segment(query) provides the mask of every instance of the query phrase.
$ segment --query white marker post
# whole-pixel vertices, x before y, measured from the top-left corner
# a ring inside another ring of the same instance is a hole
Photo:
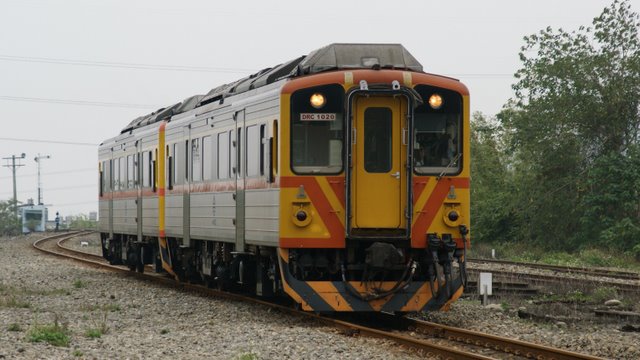
[[[487,305],[488,301],[488,296],[492,294],[492,273],[487,273],[481,272],[479,275],[478,287],[479,293],[482,297],[481,299],[482,305]]]

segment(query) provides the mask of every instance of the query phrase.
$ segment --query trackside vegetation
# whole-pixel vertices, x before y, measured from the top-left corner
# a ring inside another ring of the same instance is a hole
[[[472,123],[472,209],[473,237],[476,243],[516,244],[521,243],[541,245],[544,249],[572,253],[593,249],[640,258],[640,60],[639,17],[626,0],[616,0],[595,17],[591,25],[569,30],[547,28],[524,38],[520,52],[521,68],[515,73],[514,96],[494,118],[475,112]]]

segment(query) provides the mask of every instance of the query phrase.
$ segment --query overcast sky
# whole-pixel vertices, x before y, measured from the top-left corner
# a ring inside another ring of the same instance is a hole
[[[64,216],[97,211],[97,144],[115,135],[134,118],[193,95],[206,93],[212,88],[248,75],[254,71],[284,62],[333,42],[401,43],[423,64],[425,71],[457,77],[470,88],[472,111],[496,114],[512,93],[513,74],[519,67],[518,53],[523,37],[549,26],[571,30],[590,23],[611,2],[598,0],[478,1],[276,1],[174,1],[158,0],[136,1],[79,0],[59,1],[33,0],[0,0],[0,157],[27,154],[17,172],[18,201],[26,202],[31,197],[37,202],[37,167],[34,158],[39,154],[52,156],[42,162],[43,201],[50,205],[49,219],[58,211]],[[0,172],[0,201],[12,198],[11,168],[1,167]],[[633,11],[640,11],[640,0],[632,0]]]

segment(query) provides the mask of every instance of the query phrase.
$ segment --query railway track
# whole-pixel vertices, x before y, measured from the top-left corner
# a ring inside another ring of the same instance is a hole
[[[554,274],[541,274],[519,273],[513,271],[501,270],[487,270],[472,268],[467,268],[467,272],[472,280],[476,280],[480,272],[488,272],[492,273],[495,279],[500,279],[504,281],[523,282],[535,285],[562,284],[569,288],[573,285],[578,285],[582,288],[598,288],[604,285],[615,288],[622,293],[633,294],[640,294],[640,283],[618,282],[606,281],[589,278],[565,277]]]
[[[282,312],[314,319],[328,325],[342,329],[347,333],[386,339],[419,350],[426,356],[447,359],[531,358],[540,359],[599,359],[592,356],[477,332],[437,324],[409,318],[383,314],[377,314],[374,320],[375,326],[368,325],[335,317],[299,311],[289,306],[270,302],[238,294],[225,292],[194,284],[176,282],[171,278],[160,274],[131,272],[124,266],[110,265],[99,256],[66,247],[64,243],[75,237],[87,236],[92,232],[77,232],[54,235],[34,242],[33,247],[49,254],[82,262],[91,266],[97,266],[130,276],[152,281],[167,286],[207,295],[264,305]],[[385,327],[392,326],[395,330],[381,329],[381,324]]]
[[[471,263],[483,263],[498,264],[519,266],[538,269],[550,270],[556,272],[575,274],[583,274],[591,276],[605,277],[628,280],[640,280],[640,273],[631,271],[614,270],[597,268],[578,267],[553,265],[534,263],[528,263],[505,260],[487,259],[479,259],[471,258],[467,260]]]

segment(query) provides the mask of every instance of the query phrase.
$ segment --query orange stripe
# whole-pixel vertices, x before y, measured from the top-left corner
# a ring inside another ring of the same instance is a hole
[[[312,202],[330,234],[330,239],[301,239],[280,238],[280,247],[312,247],[333,248],[343,248],[345,245],[344,228],[319,185],[315,177],[301,177],[281,177],[281,187],[286,188],[296,188],[302,185]]]
[[[417,290],[409,301],[405,305],[400,311],[406,312],[415,311],[420,311],[427,303],[432,297],[430,289],[430,284],[427,282]]]
[[[413,205],[415,206],[422,193],[426,187],[429,182],[431,178],[422,178],[414,177],[413,180]]]
[[[345,176],[335,176],[333,177],[326,177],[329,184],[337,198],[340,202],[343,208],[345,207]]]
[[[333,284],[329,281],[307,281],[306,284],[310,287],[328,304],[336,311],[353,311],[352,307],[348,303]]]
[[[441,178],[439,182],[437,183],[426,204],[423,212],[419,212],[415,223],[412,228],[411,235],[412,240],[410,245],[414,248],[422,248],[426,247],[426,234],[449,191],[450,186],[454,186],[457,188],[469,188],[469,178]]]

